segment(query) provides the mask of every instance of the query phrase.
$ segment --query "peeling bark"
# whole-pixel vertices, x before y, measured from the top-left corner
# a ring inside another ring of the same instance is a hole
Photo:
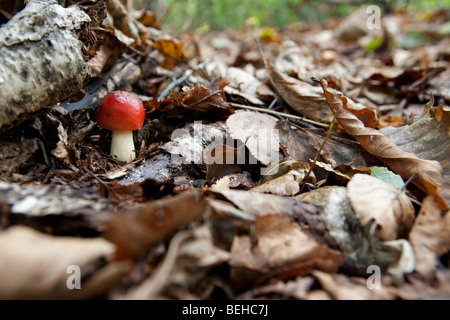
[[[82,44],[74,34],[74,30],[80,29],[83,24],[90,21],[90,17],[76,6],[65,8],[57,4],[57,0],[32,0],[22,11],[18,13],[6,24],[0,28],[0,131],[4,131],[25,119],[32,113],[42,108],[59,102],[79,92],[88,74],[88,68],[83,58],[82,51]]]

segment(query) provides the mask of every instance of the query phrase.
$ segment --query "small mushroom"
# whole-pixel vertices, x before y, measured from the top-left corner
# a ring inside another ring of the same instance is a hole
[[[122,91],[114,91],[105,96],[101,101],[97,109],[96,116],[97,124],[106,129],[112,130],[112,137],[110,153],[111,156],[116,156],[119,161],[130,162],[135,159],[135,149],[133,137],[133,130],[138,130],[142,127],[145,117],[145,110],[142,102],[137,97],[130,93]]]

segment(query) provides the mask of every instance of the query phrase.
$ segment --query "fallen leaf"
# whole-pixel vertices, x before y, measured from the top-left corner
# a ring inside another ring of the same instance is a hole
[[[275,127],[277,119],[268,115],[256,112],[240,110],[228,118],[226,122],[230,135],[233,139],[237,139],[244,143],[256,159],[265,165],[268,165],[279,160],[279,136],[278,131]]]
[[[260,182],[261,184],[275,179],[280,177],[286,174],[291,171],[297,172],[300,176],[304,177],[311,167],[305,162],[295,160],[290,157],[285,157],[279,161],[274,163],[269,166],[261,173]],[[315,180],[314,174],[311,174],[309,182],[313,183],[317,182]]]
[[[200,112],[202,113],[209,112],[211,116],[218,118],[225,118],[232,114],[233,110],[226,101],[225,95],[222,89],[212,91],[201,84],[197,84],[193,86],[186,86],[182,88],[182,92],[178,92],[172,91],[168,98],[161,101],[156,101],[156,99],[144,101],[144,106],[149,109],[156,109],[168,116],[174,117],[187,112],[188,110]]]
[[[330,274],[317,270],[313,270],[313,276],[318,279],[321,286],[336,300],[391,300],[396,298],[394,287],[380,283],[380,289],[369,289],[366,282],[366,279],[362,277],[349,277],[339,274]]]
[[[415,215],[414,207],[406,195],[401,190],[390,184],[372,176],[363,174],[355,174],[347,185],[349,198],[356,215],[360,221],[361,225],[365,226],[370,220],[374,219],[378,229],[375,234],[382,240],[394,240],[399,238],[406,237],[410,230],[414,221]]]
[[[322,129],[318,130],[306,129],[298,127],[294,127],[289,121],[284,121],[277,124],[276,128],[280,130],[280,144],[286,148],[286,153],[295,160],[301,161],[309,163],[310,159],[314,159],[326,136],[326,132]],[[343,164],[351,164],[355,166],[367,166],[371,164],[376,164],[378,160],[374,158],[371,160],[371,155],[366,152],[359,144],[349,139],[332,136],[327,141],[319,157],[320,161],[328,163],[334,168]]]
[[[164,69],[172,70],[178,62],[182,61],[183,55],[183,42],[180,41],[172,37],[167,34],[161,34],[153,43],[153,47],[165,58],[161,65]]]
[[[336,271],[343,260],[343,256],[337,251],[330,249],[326,245],[320,244],[313,238],[303,233],[299,226],[287,217],[278,215],[264,215],[255,217],[254,241],[247,235],[236,237],[233,242],[229,264],[232,268],[230,276],[233,284],[239,287],[245,282],[254,281],[260,282],[273,278],[279,278],[284,279],[306,274],[312,269],[317,269],[329,272]]]
[[[113,286],[119,283],[124,270],[106,274],[103,283],[108,282],[111,286],[103,288],[104,292],[98,291],[91,287],[87,292],[88,283],[92,281],[98,271],[102,269],[100,261],[114,253],[114,245],[101,238],[88,239],[69,237],[54,237],[23,226],[14,226],[0,233],[0,294],[1,299],[58,299],[93,298],[98,294],[104,293]],[[72,272],[68,272],[70,266],[76,266],[80,268],[81,286],[82,290],[70,290],[67,285]],[[103,282],[96,282],[101,287]]]
[[[247,100],[251,103],[257,105],[262,105],[266,104],[258,98],[258,89],[263,85],[260,81],[252,75],[244,70],[235,67],[231,67],[226,70],[225,78],[231,80],[230,84],[223,89],[226,93],[240,96]]]
[[[399,175],[395,174],[391,171],[384,167],[378,167],[374,166],[376,167],[370,167],[370,174],[375,177],[383,181],[391,184],[397,188],[400,189],[404,187],[404,182],[402,178]]]
[[[399,278],[406,273],[410,273],[414,267],[414,260],[411,247],[404,239],[393,241],[382,241],[375,236],[372,222],[365,226],[361,226],[358,218],[353,210],[348,194],[347,188],[339,186],[327,186],[298,195],[294,198],[305,203],[313,205],[316,207],[321,218],[325,223],[325,227],[326,231],[333,240],[326,240],[329,245],[334,241],[339,249],[346,255],[346,261],[341,267],[342,270],[347,270],[348,273],[365,273],[368,266],[375,265],[379,266],[382,272],[389,273]],[[322,239],[327,239],[323,235]]]
[[[450,189],[442,181],[443,170],[438,161],[425,160],[418,158],[415,154],[408,152],[402,150],[390,139],[377,130],[370,128],[366,128],[364,125],[355,115],[344,108],[347,98],[335,95],[327,90],[327,82],[321,79],[321,82],[325,95],[330,106],[338,121],[348,134],[352,135],[361,145],[364,149],[384,162],[395,172],[399,174],[404,180],[408,180],[416,172],[417,176],[412,182],[419,188],[428,194],[434,196],[442,209],[446,209],[450,203]]]
[[[208,212],[208,207],[201,194],[198,190],[190,190],[182,193],[176,196],[169,196],[162,199],[142,204],[135,207],[129,210],[120,212],[112,216],[104,221],[105,231],[106,238],[117,246],[115,260],[131,259],[137,259],[147,252],[150,247],[162,241],[173,233],[176,229],[197,219]]]
[[[309,291],[314,283],[314,279],[311,277],[305,277],[299,276],[293,280],[285,281],[280,280],[272,283],[255,288],[249,291],[243,293],[238,296],[237,299],[249,300],[250,299],[273,299],[275,295],[279,295],[279,299],[290,299],[305,300]]]
[[[420,211],[415,221],[409,236],[409,240],[413,247],[416,258],[416,264],[415,271],[419,273],[428,280],[431,280],[437,267],[439,257],[450,249],[450,216],[448,212],[442,217],[440,208],[432,197],[426,197],[423,201]]]
[[[182,128],[174,130],[171,135],[171,140],[163,145],[161,148],[172,154],[172,161],[177,162],[183,162],[199,164],[204,163],[204,155],[205,147],[222,144],[231,144],[233,143],[227,140],[227,129],[225,123],[219,122],[208,124],[197,121],[196,122],[187,124]]]
[[[241,173],[229,174],[220,179],[209,188],[212,190],[219,190],[240,189],[250,189],[254,187],[256,183],[253,180],[249,172],[246,171]]]
[[[174,287],[179,288],[194,289],[200,286],[201,282],[206,280],[208,270],[229,260],[230,253],[214,246],[210,230],[207,225],[201,225],[192,229],[186,230],[174,235],[164,259],[155,269],[145,281],[128,291],[126,297],[128,299],[154,299],[163,294],[164,291],[169,291]]]
[[[333,122],[333,115],[328,106],[320,88],[281,73],[272,68],[272,67],[269,63],[266,68],[269,75],[269,78],[273,86],[287,104],[298,113],[312,120],[328,123]]]
[[[211,193],[221,195],[241,210],[254,216],[270,214],[279,214],[288,216],[293,218],[306,213],[313,213],[316,211],[314,206],[304,204],[292,199],[268,194],[264,194],[249,190],[250,191],[238,190],[216,190]]]
[[[216,145],[206,148],[204,154],[204,162],[206,163],[207,169],[206,180],[211,181],[216,179],[220,179],[229,174],[233,174],[235,173],[242,172],[243,168],[243,164],[246,164],[245,157],[245,149],[241,148],[236,148],[225,145]]]
[[[268,193],[276,195],[285,196],[293,196],[300,192],[300,184],[303,180],[305,176],[306,172],[303,173],[303,175],[297,171],[292,170],[287,173],[279,177],[264,183],[251,189],[252,191],[264,193]]]

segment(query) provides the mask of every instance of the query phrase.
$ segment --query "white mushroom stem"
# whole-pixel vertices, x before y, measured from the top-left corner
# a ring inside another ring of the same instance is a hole
[[[120,160],[126,162],[132,162],[135,158],[135,149],[133,137],[133,131],[112,131],[112,137],[110,153],[111,156],[116,156]]]

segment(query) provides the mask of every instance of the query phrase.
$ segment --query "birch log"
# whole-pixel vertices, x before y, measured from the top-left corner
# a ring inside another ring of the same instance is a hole
[[[65,8],[59,5],[56,0],[31,0],[25,8],[19,12],[7,23],[0,28],[0,131],[4,131],[10,128],[37,110],[57,103],[79,92],[88,74],[88,68],[82,56],[82,43],[77,39],[75,31],[90,20],[89,16],[76,6]]]

